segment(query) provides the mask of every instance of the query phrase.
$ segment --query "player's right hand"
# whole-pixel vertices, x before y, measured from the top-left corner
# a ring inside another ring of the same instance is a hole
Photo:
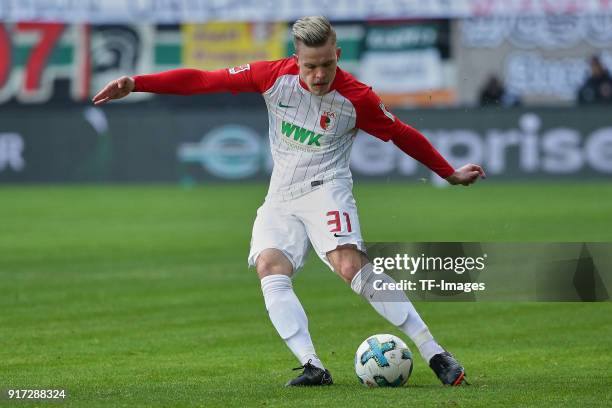
[[[93,97],[92,101],[95,105],[99,105],[113,99],[118,99],[122,98],[126,96],[133,91],[135,87],[135,83],[134,79],[128,76],[123,76],[119,78],[110,82],[100,91]]]

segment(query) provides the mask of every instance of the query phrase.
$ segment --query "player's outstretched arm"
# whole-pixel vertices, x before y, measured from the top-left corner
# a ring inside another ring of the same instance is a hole
[[[460,184],[466,186],[467,186],[476,182],[479,177],[484,179],[486,176],[484,171],[481,166],[474,164],[467,164],[455,170],[455,172],[445,179],[451,184],[456,185]]]
[[[189,95],[223,92],[239,93],[244,92],[256,92],[263,93],[272,86],[279,73],[295,66],[293,59],[286,58],[278,61],[260,61],[246,64],[232,68],[209,71],[187,68],[178,68],[156,73],[131,76],[124,76],[108,83],[92,100],[94,104],[99,105],[111,100],[123,98],[133,92],[145,92],[158,94]]]
[[[481,166],[474,164],[468,164],[455,170],[429,141],[426,137],[417,130],[405,124],[394,115],[388,111],[380,99],[372,90],[368,89],[367,94],[357,101],[356,107],[357,113],[357,127],[385,141],[391,140],[400,150],[422,163],[452,185],[471,185],[480,178],[487,178]]]
[[[135,83],[134,79],[128,76],[123,76],[110,82],[100,91],[93,97],[92,101],[95,105],[99,105],[113,99],[119,99],[124,97],[128,95],[133,91],[135,87]]]
[[[132,77],[124,76],[109,83],[93,98],[94,104],[98,105],[113,99],[123,98],[132,92],[146,92],[158,94],[189,95],[208,93],[225,92],[237,93],[242,92],[265,92],[267,82],[254,78],[253,71],[257,71],[260,77],[269,77],[268,71],[271,64],[267,62],[257,62],[238,67],[209,71],[186,68],[180,68],[151,74],[137,75]]]

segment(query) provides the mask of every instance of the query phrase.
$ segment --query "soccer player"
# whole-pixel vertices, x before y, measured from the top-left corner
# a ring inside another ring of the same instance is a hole
[[[263,95],[269,114],[269,137],[274,166],[268,193],[255,218],[248,263],[255,267],[260,279],[265,305],[273,326],[302,365],[302,374],[288,382],[287,386],[332,385],[332,376],[317,355],[309,333],[307,316],[292,287],[292,276],[304,264],[309,241],[321,259],[386,319],[409,337],[443,384],[460,386],[464,381],[465,370],[458,361],[438,344],[406,295],[385,293],[374,289],[373,279],[394,282],[387,274],[375,275],[365,252],[355,201],[352,194],[352,178],[349,166],[351,146],[359,129],[385,141],[390,141],[407,154],[418,160],[451,184],[470,185],[485,174],[480,166],[471,163],[455,170],[421,133],[402,122],[387,109],[370,87],[361,83],[337,66],[341,51],[337,46],[335,32],[326,17],[306,17],[296,21],[292,28],[296,52],[294,56],[275,61],[261,61],[216,71],[177,69],[151,75],[124,76],[107,84],[92,100],[96,104],[125,97],[132,91],[182,95],[219,92],[258,92]]]

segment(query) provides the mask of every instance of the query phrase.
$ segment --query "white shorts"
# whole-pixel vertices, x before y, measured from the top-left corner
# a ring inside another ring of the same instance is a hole
[[[335,180],[291,201],[277,201],[268,197],[262,206],[258,209],[253,228],[250,251],[248,261],[250,266],[255,266],[257,258],[264,249],[277,249],[283,252],[293,265],[294,273],[303,266],[309,247],[309,241],[321,260],[333,270],[326,254],[341,245],[355,245],[357,249],[365,253],[365,247],[361,234],[356,204],[352,194],[352,181]]]

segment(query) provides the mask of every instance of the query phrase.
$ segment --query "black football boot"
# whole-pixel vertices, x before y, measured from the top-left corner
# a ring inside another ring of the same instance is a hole
[[[304,369],[301,375],[288,382],[285,386],[317,386],[332,385],[333,383],[332,377],[330,373],[327,369],[322,369],[311,364],[311,359],[307,363],[302,366],[298,367],[292,370],[297,370]]]
[[[455,359],[451,353],[446,351],[435,355],[430,359],[429,365],[430,367],[444,385],[457,386],[467,383],[465,379],[465,371],[459,362]]]

